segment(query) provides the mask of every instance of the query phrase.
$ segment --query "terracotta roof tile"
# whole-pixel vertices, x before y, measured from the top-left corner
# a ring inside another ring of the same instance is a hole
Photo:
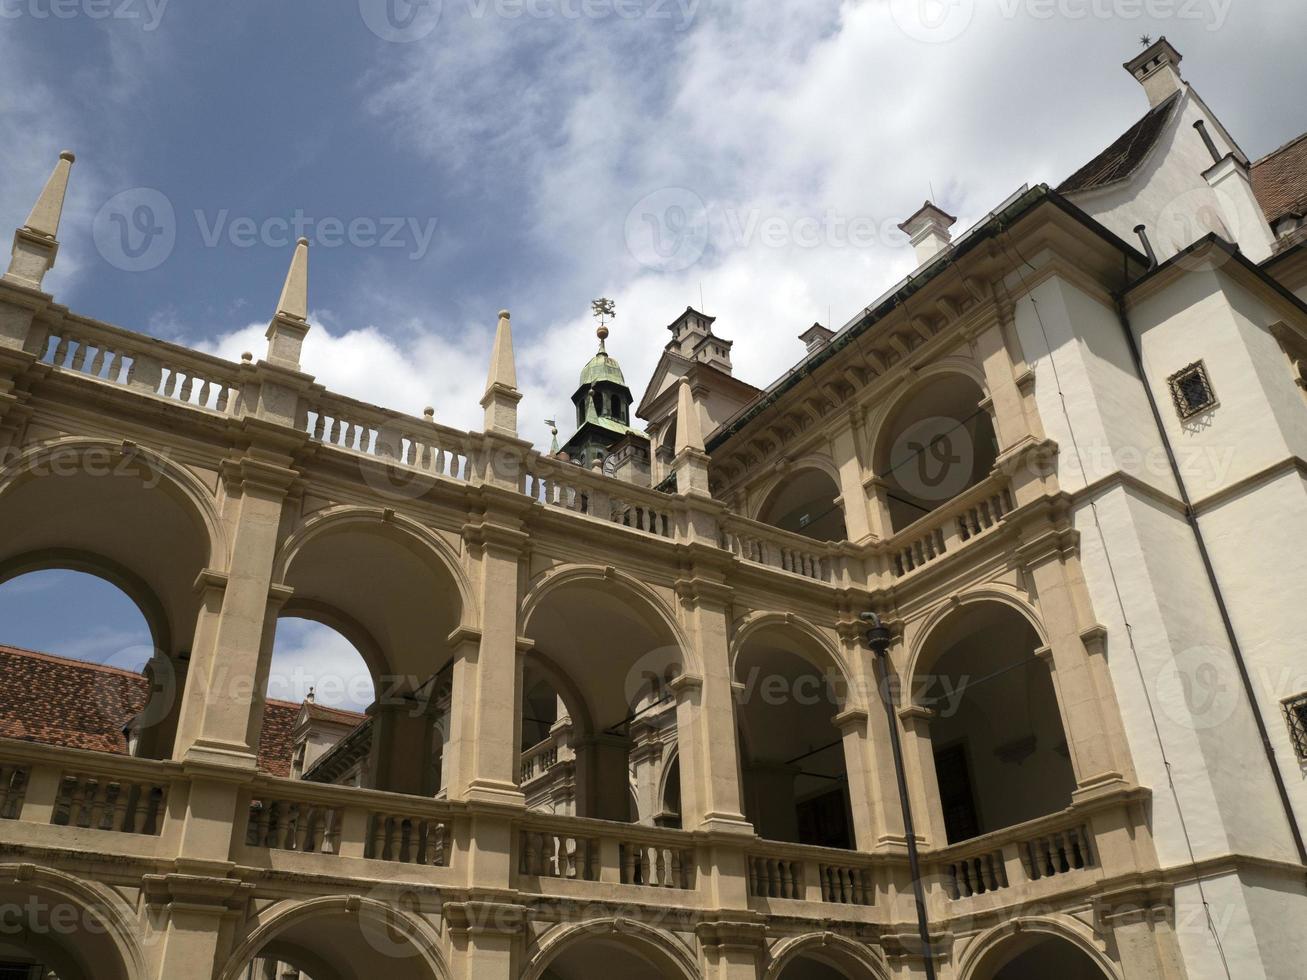
[[[1271,225],[1288,214],[1307,215],[1307,132],[1252,165],[1251,174],[1254,192]]]
[[[1155,144],[1170,117],[1171,111],[1179,101],[1180,93],[1176,93],[1152,109],[1140,120],[1101,153],[1061,184],[1058,189],[1062,194],[1092,190],[1127,178],[1141,165]]]
[[[0,645],[0,737],[124,755],[128,749],[122,729],[146,702],[148,680],[141,674],[116,668]],[[265,704],[263,730],[259,754],[259,768],[274,775],[289,776],[293,748],[291,734],[299,705],[271,700]]]
[[[329,707],[315,702],[308,702],[308,714],[310,719],[356,725],[367,716],[357,712]]]

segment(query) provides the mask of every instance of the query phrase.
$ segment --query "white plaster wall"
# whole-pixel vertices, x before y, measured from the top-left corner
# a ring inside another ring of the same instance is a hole
[[[1212,115],[1206,112],[1190,90],[1185,90],[1179,106],[1142,167],[1128,182],[1102,190],[1070,195],[1070,199],[1132,245],[1139,244],[1133,229],[1140,223],[1148,225],[1149,236],[1160,261],[1166,260],[1184,247],[1214,231],[1231,241],[1236,240],[1237,229],[1228,228],[1218,199],[1202,174],[1213,166],[1212,157],[1193,125],[1202,118],[1222,155],[1234,150]]]
[[[1108,661],[1139,781],[1153,790],[1153,829],[1162,866],[1185,866],[1193,860],[1235,852],[1291,862],[1296,860],[1288,829],[1192,535],[1177,508],[1138,490],[1110,484],[1075,507],[1082,561],[1095,617],[1108,628]],[[1066,282],[1054,278],[1017,303],[1016,324],[1024,352],[1036,375],[1035,397],[1046,433],[1059,443],[1059,482],[1073,492],[1112,472],[1125,450],[1165,467],[1162,446],[1114,313]],[[1203,289],[1188,285],[1189,298],[1205,305],[1182,323],[1159,318],[1148,348],[1152,357],[1168,362],[1205,330],[1211,332],[1233,400],[1227,423],[1252,440],[1238,452],[1244,470],[1285,451],[1277,425],[1268,436],[1242,417],[1256,412],[1264,426],[1271,404],[1265,397],[1235,395],[1238,388],[1257,386],[1259,353],[1234,350],[1241,342],[1241,325],[1230,304],[1212,299],[1215,279]],[[1238,977],[1288,976],[1262,968],[1263,950],[1283,930],[1279,922],[1307,917],[1307,899],[1281,897],[1278,919],[1252,904],[1248,890],[1235,882],[1224,899],[1226,918],[1235,924],[1223,942]],[[1205,926],[1179,937],[1192,977],[1224,977]],[[1170,488],[1170,477],[1146,461],[1133,472],[1151,486]],[[1303,628],[1280,619],[1266,628],[1272,636],[1301,636]],[[1259,547],[1242,537],[1244,566],[1253,564]],[[1208,431],[1194,436],[1214,444],[1230,435]],[[1300,537],[1289,532],[1283,535],[1285,549]],[[1084,456],[1083,473],[1077,464],[1077,445]],[[1165,409],[1171,402],[1165,391],[1158,397]],[[1231,526],[1247,517],[1231,513]]]

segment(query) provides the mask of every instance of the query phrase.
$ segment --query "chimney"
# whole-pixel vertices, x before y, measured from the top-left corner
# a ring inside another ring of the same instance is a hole
[[[1155,107],[1185,87],[1179,68],[1183,56],[1162,36],[1141,54],[1123,66],[1144,88],[1151,106]]]
[[[919,265],[924,265],[951,244],[950,229],[957,219],[927,200],[919,210],[898,226],[907,235],[916,252]]]
[[[817,322],[798,337],[805,345],[807,354],[812,354],[828,346],[835,333]]]

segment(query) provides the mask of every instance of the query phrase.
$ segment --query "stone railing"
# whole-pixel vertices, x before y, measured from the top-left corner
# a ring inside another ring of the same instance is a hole
[[[743,561],[766,566],[822,582],[832,582],[836,573],[832,546],[797,534],[734,515],[726,515],[721,522],[721,546]]]
[[[969,489],[897,534],[885,544],[890,574],[895,578],[902,578],[957,550],[967,542],[984,535],[998,525],[1003,517],[1015,509],[1006,477],[993,475]]]
[[[89,847],[87,834],[97,836],[93,849],[116,854],[156,855],[169,826],[168,809],[174,786],[185,781],[177,764],[0,738],[0,820],[11,822],[5,833],[8,838],[28,841],[37,846]]]
[[[546,506],[588,516],[663,538],[671,538],[676,533],[671,497],[651,489],[611,479],[569,463],[532,453],[529,457],[520,488],[523,493]]]
[[[36,339],[39,360],[60,370],[76,372],[101,381],[184,403],[224,415],[235,414],[238,408],[240,386],[238,365],[210,355],[95,321],[66,317],[61,328]]]
[[[530,813],[523,820],[518,833],[518,870],[520,875],[545,879],[561,879],[691,891],[698,888],[694,838],[679,831],[589,819]]]
[[[761,899],[781,899],[832,904],[869,907],[875,904],[875,885],[873,865],[865,855],[828,848],[770,842],[765,842],[748,855],[748,873],[749,895]]]
[[[294,852],[306,855],[352,858],[430,868],[444,868],[450,865],[453,829],[460,813],[457,805],[435,800],[345,786],[260,776],[244,798],[245,830],[243,841],[247,852]]]
[[[944,892],[954,901],[1002,891],[1016,886],[1093,869],[1098,867],[1086,814],[1067,812],[1040,818],[947,848],[940,852],[934,864]]]
[[[167,796],[167,784],[151,780],[127,780],[112,772],[104,774],[80,771],[63,773],[51,821],[55,825],[155,836],[161,832]]]
[[[571,726],[565,725],[554,729],[545,739],[522,752],[520,766],[520,780],[522,785],[547,774],[560,763],[574,759],[574,751],[571,746]]]
[[[298,427],[318,443],[375,458],[392,465],[400,465],[434,476],[463,481],[471,479],[471,454],[470,437],[467,433],[438,424],[431,418],[421,419],[375,406],[339,395],[324,392],[315,398],[303,399],[299,411]]]

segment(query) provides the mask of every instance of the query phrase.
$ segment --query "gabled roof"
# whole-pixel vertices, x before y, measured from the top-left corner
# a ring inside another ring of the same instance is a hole
[[[0,736],[49,745],[126,755],[127,744],[123,729],[145,704],[150,683],[141,673],[0,645]],[[270,700],[265,703],[258,762],[259,769],[280,776],[289,776],[292,751],[291,733],[300,705]]]
[[[1155,107],[1097,156],[1077,171],[1056,189],[1064,194],[1094,190],[1127,179],[1141,166],[1159,139],[1180,99],[1182,93],[1177,92]]]
[[[1307,215],[1307,132],[1253,164],[1250,171],[1254,192],[1269,222],[1273,225],[1287,215]]]

